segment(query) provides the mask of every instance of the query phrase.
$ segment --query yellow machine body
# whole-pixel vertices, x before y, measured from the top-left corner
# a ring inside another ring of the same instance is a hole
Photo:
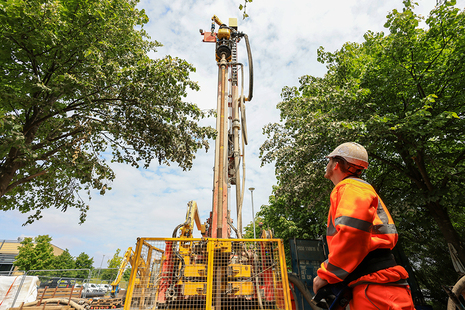
[[[283,245],[281,239],[240,239],[186,238],[139,238],[134,255],[135,259],[134,265],[139,267],[132,269],[124,310],[145,309],[248,309],[252,310],[279,309],[291,309],[287,272]]]
[[[227,39],[227,41],[230,37],[230,33],[231,34],[230,30],[226,28],[220,28],[218,31],[218,38],[221,39]]]

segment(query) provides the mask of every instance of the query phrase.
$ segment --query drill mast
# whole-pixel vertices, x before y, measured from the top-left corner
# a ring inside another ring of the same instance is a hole
[[[242,238],[242,207],[244,191],[244,172],[241,182],[240,164],[244,149],[247,143],[245,113],[245,101],[250,101],[252,97],[252,85],[253,78],[251,53],[247,35],[237,31],[237,19],[230,19],[228,26],[220,21],[218,17],[212,16],[212,32],[200,31],[204,38],[204,42],[216,42],[215,54],[218,70],[217,122],[216,127],[218,134],[215,143],[215,154],[213,196],[213,203],[210,221],[211,225],[206,237],[219,238],[229,238],[232,225],[228,203],[228,189],[233,184],[236,188],[236,205],[237,225],[236,234],[238,238]],[[249,98],[244,98],[244,87],[243,64],[237,62],[237,43],[245,37],[249,61]],[[239,96],[238,73],[239,66],[242,73],[241,78],[242,82],[241,92]],[[221,27],[215,34],[215,23]],[[241,151],[241,141],[242,143],[242,154]]]
[[[201,224],[196,202],[189,201],[185,222],[175,228],[171,238],[138,238],[126,298],[124,310],[188,310],[291,310],[284,246],[281,239],[273,239],[270,234],[264,234],[262,239],[243,239],[241,235],[242,229],[242,206],[244,190],[244,173],[240,174],[239,168],[247,140],[245,116],[245,102],[252,99],[252,59],[247,35],[237,31],[237,21],[233,18],[226,27],[215,15],[212,19],[212,32],[201,32],[205,42],[216,43],[215,56],[218,68],[217,127],[218,134],[215,143],[215,155],[212,211],[205,224]],[[249,72],[249,94],[247,99],[244,95],[244,73],[243,65],[237,61],[237,43],[244,38],[247,48]],[[228,186],[236,186],[236,195],[237,229],[233,227],[228,206]],[[201,231],[202,238],[193,238],[194,225]],[[236,231],[237,238],[231,238],[231,229]],[[215,34],[215,24],[221,25]]]

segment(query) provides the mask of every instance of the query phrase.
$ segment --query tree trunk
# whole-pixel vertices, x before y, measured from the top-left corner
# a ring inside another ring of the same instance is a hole
[[[11,159],[13,154],[13,158],[16,158],[15,153],[16,155],[16,149],[11,149],[13,150],[10,150],[9,154],[5,162],[1,167],[0,165],[0,199],[4,194],[8,192],[8,187],[13,179],[14,176],[17,170],[20,166],[20,164],[15,162]]]
[[[457,251],[460,260],[465,264],[465,249],[464,245],[457,232],[452,225],[447,209],[440,205],[439,202],[431,202],[426,205],[427,208],[433,218],[434,218],[447,243],[451,243]]]

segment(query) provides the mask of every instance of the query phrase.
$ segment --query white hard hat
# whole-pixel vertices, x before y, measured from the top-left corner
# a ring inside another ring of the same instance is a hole
[[[368,165],[368,154],[364,147],[358,143],[352,142],[347,142],[340,145],[335,149],[328,155],[325,157],[330,158],[338,156],[343,158],[349,163],[354,165],[364,167],[362,168],[367,169]]]

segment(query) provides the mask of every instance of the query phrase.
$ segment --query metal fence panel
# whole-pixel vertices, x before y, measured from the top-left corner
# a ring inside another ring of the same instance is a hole
[[[171,238],[140,238],[137,243],[130,282],[126,296],[125,310],[140,309],[236,309],[291,309],[286,266],[283,247],[280,239],[193,239]]]

